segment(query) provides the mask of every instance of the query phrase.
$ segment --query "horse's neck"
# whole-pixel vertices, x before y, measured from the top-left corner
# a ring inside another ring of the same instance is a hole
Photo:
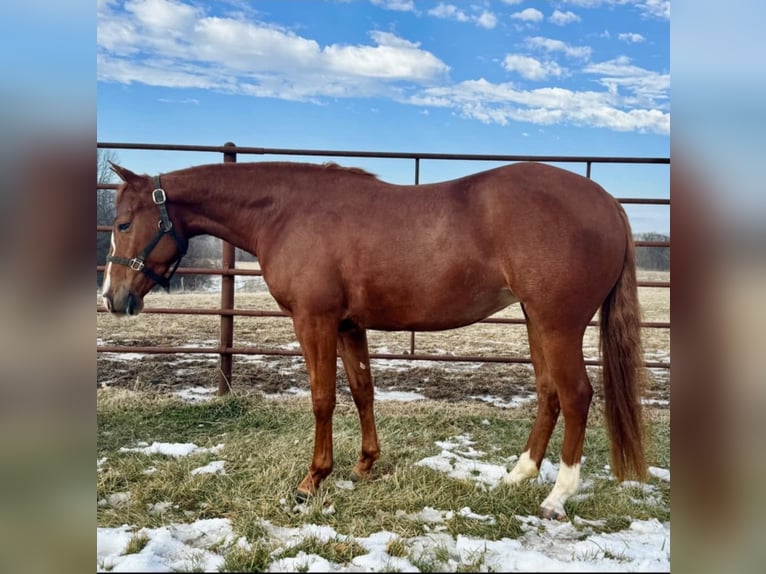
[[[212,235],[256,255],[259,240],[282,215],[279,210],[288,205],[293,212],[305,202],[295,201],[312,178],[312,173],[286,169],[252,170],[241,169],[221,171],[219,166],[212,166],[209,171],[198,171],[180,172],[168,181],[168,185],[177,185],[183,190],[182,197],[185,204],[184,223],[191,236],[202,235]]]
[[[275,185],[253,185],[257,178],[239,170],[223,177],[211,170],[210,174],[197,172],[176,174],[176,182],[169,178],[168,187],[174,183],[183,189],[182,200],[186,208],[183,213],[184,225],[190,236],[205,235],[212,235],[252,253],[256,252],[259,234],[268,224],[268,219],[273,216]]]

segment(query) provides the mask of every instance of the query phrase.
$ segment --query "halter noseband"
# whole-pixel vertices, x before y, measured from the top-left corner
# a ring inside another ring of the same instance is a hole
[[[177,269],[183,256],[187,253],[188,242],[176,233],[168,214],[166,205],[167,199],[166,194],[160,183],[160,175],[154,177],[155,188],[152,192],[152,200],[158,206],[161,218],[158,224],[158,232],[140,254],[130,259],[111,255],[107,256],[106,261],[128,266],[133,271],[140,271],[146,276],[169,292],[170,281]],[[147,268],[145,262],[152,251],[166,233],[174,239],[179,251],[169,275],[162,276]]]

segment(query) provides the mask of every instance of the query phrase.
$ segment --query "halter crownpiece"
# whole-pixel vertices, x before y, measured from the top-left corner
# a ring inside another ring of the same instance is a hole
[[[140,254],[130,259],[111,255],[107,256],[106,261],[128,266],[132,270],[139,271],[169,292],[170,282],[188,248],[188,242],[176,232],[167,212],[167,195],[160,183],[160,174],[154,177],[155,188],[152,192],[152,200],[158,206],[161,218],[158,224],[158,232]],[[162,276],[147,268],[144,262],[165,234],[169,234],[174,240],[178,249],[178,254],[174,261],[171,271],[168,276]]]

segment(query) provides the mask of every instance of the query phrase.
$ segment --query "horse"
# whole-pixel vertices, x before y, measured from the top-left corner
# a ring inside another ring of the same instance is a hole
[[[564,431],[559,472],[552,490],[540,505],[541,517],[567,520],[564,504],[578,490],[585,432],[593,391],[584,363],[582,345],[585,329],[598,310],[605,416],[611,441],[611,470],[618,479],[646,477],[640,397],[645,379],[633,241],[629,221],[620,203],[592,179],[538,161],[514,163],[448,181],[417,185],[392,185],[363,170],[330,163],[258,162],[199,165],[154,176],[136,174],[114,163],[112,168],[122,181],[115,194],[116,213],[102,291],[104,304],[110,313],[136,315],[143,309],[143,296],[157,284],[167,287],[191,237],[209,233],[257,256],[268,291],[291,319],[308,370],[315,427],[313,454],[309,470],[295,491],[300,500],[313,496],[333,468],[332,416],[336,402],[336,357],[341,356],[361,425],[361,451],[351,476],[369,479],[380,453],[373,408],[373,388],[366,330],[443,331],[475,323],[517,301],[523,310],[536,383],[537,411],[526,445],[505,480],[513,485],[537,476],[558,416],[563,411]]]

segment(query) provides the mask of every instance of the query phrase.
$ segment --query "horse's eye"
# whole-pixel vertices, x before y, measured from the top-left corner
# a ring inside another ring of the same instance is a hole
[[[131,224],[130,222],[126,222],[124,223],[119,223],[117,227],[120,232],[124,232],[128,230],[130,228]]]

